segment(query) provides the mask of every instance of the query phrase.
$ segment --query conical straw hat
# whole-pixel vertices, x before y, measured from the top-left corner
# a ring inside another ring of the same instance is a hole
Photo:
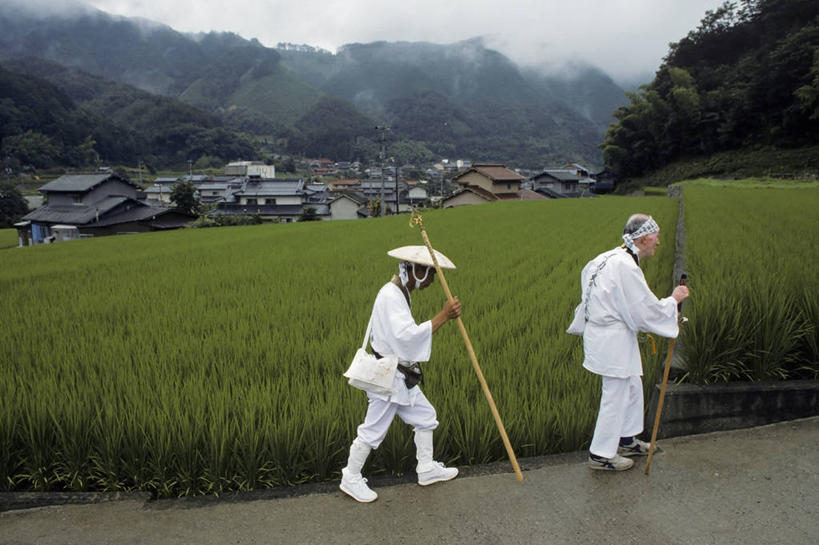
[[[405,261],[416,263],[430,267],[434,266],[428,248],[422,245],[416,246],[405,246],[394,249],[387,252],[389,256]],[[449,269],[455,269],[456,267],[452,261],[439,251],[434,250],[439,267]]]

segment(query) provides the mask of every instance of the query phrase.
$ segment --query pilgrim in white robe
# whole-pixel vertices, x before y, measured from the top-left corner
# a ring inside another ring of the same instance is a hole
[[[616,454],[620,438],[638,435],[643,429],[643,396],[640,378],[643,372],[637,337],[638,331],[650,332],[668,338],[676,338],[678,334],[677,303],[671,296],[659,300],[651,291],[638,264],[624,248],[617,248],[599,255],[585,266],[581,274],[582,298],[568,332],[583,335],[584,351],[584,368],[603,377],[602,394],[596,427],[590,450],[595,455],[611,458]]]
[[[417,325],[412,315],[410,307],[400,288],[390,281],[382,287],[375,300],[372,313],[372,328],[370,341],[373,350],[382,355],[396,355],[399,359],[399,364],[408,364],[412,362],[426,362],[430,359],[432,336],[432,321],[427,321]],[[394,380],[393,387],[395,393],[389,396],[367,392],[369,403],[364,423],[357,430],[358,438],[372,448],[377,448],[383,440],[395,415],[401,417],[403,421],[419,430],[434,430],[438,425],[436,412],[419,387],[407,388],[399,366]]]

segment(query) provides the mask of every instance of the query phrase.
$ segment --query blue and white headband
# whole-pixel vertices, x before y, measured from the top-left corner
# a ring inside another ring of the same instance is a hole
[[[634,242],[643,236],[654,233],[659,232],[659,227],[650,215],[646,221],[634,232],[629,234],[624,234],[622,237],[627,248],[632,251],[635,255],[639,254]]]

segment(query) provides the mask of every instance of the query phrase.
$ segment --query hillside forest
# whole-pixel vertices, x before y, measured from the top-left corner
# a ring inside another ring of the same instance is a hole
[[[718,152],[760,147],[791,148],[809,147],[810,157],[802,157],[803,164],[815,164],[819,137],[819,3],[811,0],[741,0],[725,3],[716,10],[707,12],[699,26],[678,42],[672,44],[653,81],[629,96],[629,104],[614,111],[615,121],[609,128],[602,146],[605,164],[624,178],[640,176],[680,159],[711,155]]]
[[[477,39],[449,45],[381,42],[343,46],[336,55],[310,46],[282,44],[273,49],[227,32],[188,36],[155,22],[150,27],[90,9],[71,18],[43,20],[23,9],[0,8],[0,24],[9,31],[0,36],[0,161],[6,174],[25,168],[79,168],[107,164],[183,169],[217,167],[231,160],[252,158],[273,161],[277,156],[328,157],[338,161],[377,161],[385,144],[389,155],[401,163],[428,163],[446,157],[505,163],[515,168],[538,169],[572,161],[613,171],[622,180],[643,176],[680,160],[764,147],[797,151],[797,162],[819,166],[819,3],[809,0],[736,0],[706,13],[699,26],[671,46],[653,80],[634,92],[624,92],[602,70],[588,66],[558,75],[537,74],[518,66]],[[376,125],[392,127],[388,134],[375,129]]]

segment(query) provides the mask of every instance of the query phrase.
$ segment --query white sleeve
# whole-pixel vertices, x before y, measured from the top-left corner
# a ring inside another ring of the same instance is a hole
[[[617,307],[622,310],[622,318],[630,328],[636,331],[643,331],[657,334],[667,338],[675,338],[679,335],[677,303],[671,296],[659,300],[649,288],[640,267],[624,267],[621,271],[620,289],[618,295],[621,299]]]
[[[399,291],[386,287],[380,291],[375,303],[373,312],[372,341],[372,348],[383,355],[392,354],[403,360],[417,362],[425,362],[429,360],[431,352],[432,328],[431,320],[417,325],[403,296]]]

